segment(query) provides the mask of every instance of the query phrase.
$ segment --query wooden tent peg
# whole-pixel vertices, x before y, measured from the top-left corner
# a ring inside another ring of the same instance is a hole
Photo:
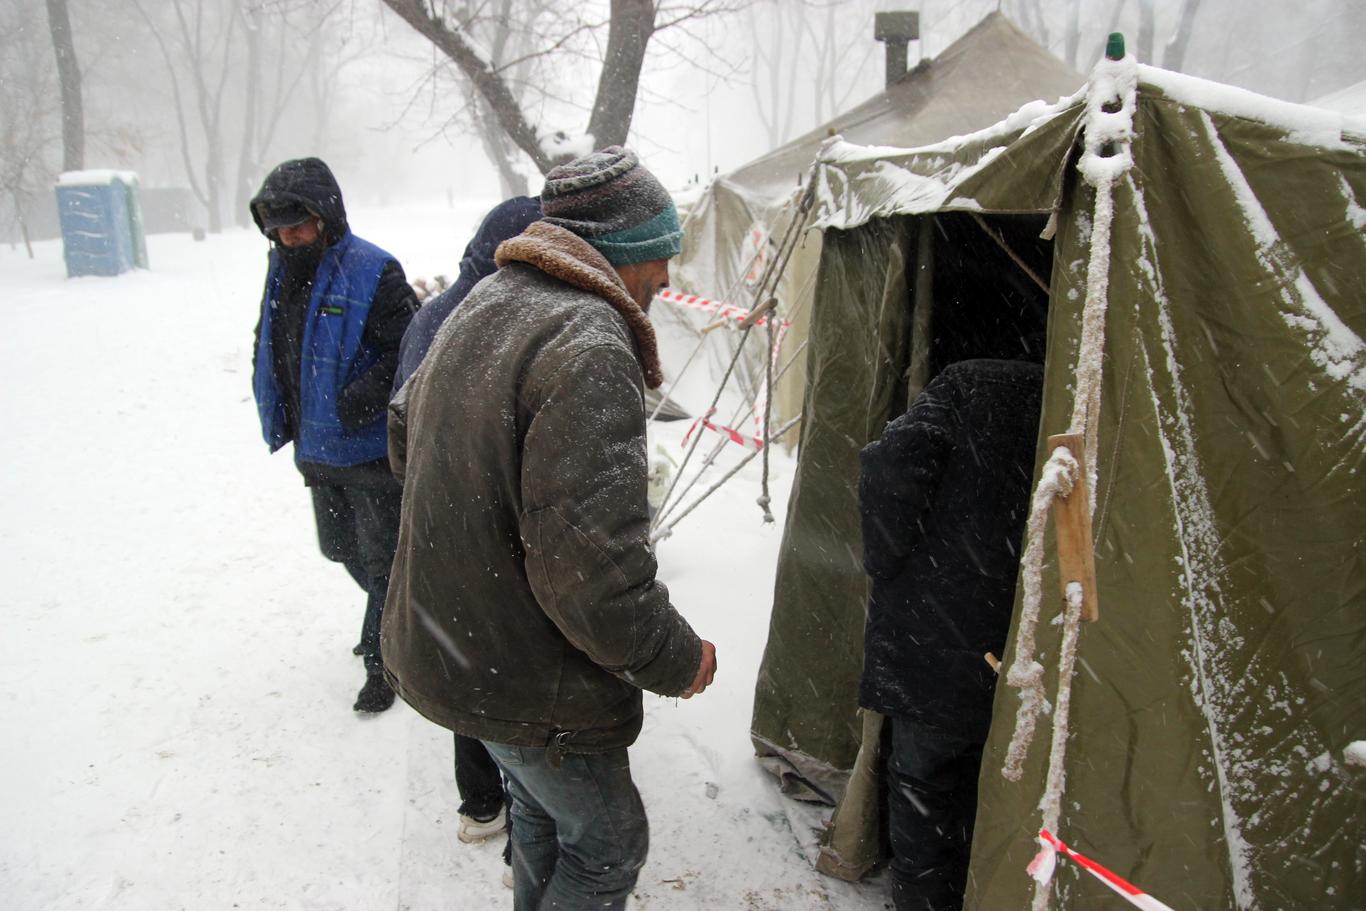
[[[1086,482],[1085,448],[1084,434],[1054,434],[1048,437],[1049,453],[1064,445],[1076,461],[1079,468],[1077,481],[1069,495],[1055,497],[1053,504],[1060,583],[1065,600],[1068,585],[1073,582],[1081,583],[1083,596],[1080,619],[1089,622],[1098,620],[1098,599],[1088,486]]]
[[[778,300],[776,296],[770,296],[755,307],[738,324],[738,329],[746,329],[756,324],[758,320],[762,318],[777,306]]]

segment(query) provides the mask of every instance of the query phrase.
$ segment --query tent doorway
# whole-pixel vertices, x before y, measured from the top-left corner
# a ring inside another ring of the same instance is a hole
[[[903,382],[898,385],[893,415],[902,413],[926,383],[953,362],[974,358],[1043,361],[1048,309],[1047,282],[1052,268],[1053,241],[1040,238],[1047,220],[1038,215],[979,216],[974,213],[944,213],[915,218],[916,254],[909,262],[906,278],[912,310],[912,342]],[[931,301],[925,310],[920,302]]]

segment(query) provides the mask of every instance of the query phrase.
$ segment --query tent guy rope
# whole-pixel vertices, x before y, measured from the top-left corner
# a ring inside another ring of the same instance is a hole
[[[754,304],[748,316],[741,320],[742,333],[729,364],[706,411],[708,416],[713,414],[744,350],[744,345],[760,316],[766,312],[769,317],[766,322],[771,331],[776,314],[775,295],[776,288],[813,209],[815,187],[813,178],[801,196],[796,209],[778,248],[778,255],[769,260],[753,295]],[[678,503],[671,502],[676,488],[702,437],[699,433],[692,441],[664,496],[663,504],[651,524],[651,541],[659,540],[663,521]],[[765,484],[759,503],[764,512],[766,521],[773,521],[767,506],[768,494],[765,473]],[[771,369],[766,369],[770,397],[773,374]],[[761,436],[766,442],[769,436],[768,427],[763,426]],[[771,363],[773,352],[768,349],[765,359]],[[717,488],[713,486],[702,498]],[[761,312],[760,304],[766,305]]]
[[[1028,541],[1021,563],[1023,601],[1014,657],[1006,682],[1020,691],[1020,704],[1002,772],[1008,780],[1020,781],[1039,713],[1046,710],[1042,665],[1035,659],[1035,637],[1041,608],[1042,540],[1047,511],[1057,497],[1067,497],[1077,484],[1083,484],[1090,510],[1095,509],[1102,378],[1115,182],[1130,169],[1137,79],[1136,59],[1124,53],[1122,36],[1116,34],[1089,78],[1083,152],[1078,163],[1079,172],[1096,193],[1080,342],[1075,370],[1074,397],[1069,434],[1082,437],[1084,453],[1073,454],[1066,446],[1057,446],[1045,464],[1032,501],[1027,528]],[[1039,803],[1044,829],[1057,831],[1066,779],[1065,764],[1071,689],[1082,616],[1083,590],[1079,581],[1063,580],[1066,587],[1062,617],[1063,630],[1058,665],[1058,683],[1045,787]],[[1051,895],[1051,869],[1036,879],[1032,911],[1047,909]]]

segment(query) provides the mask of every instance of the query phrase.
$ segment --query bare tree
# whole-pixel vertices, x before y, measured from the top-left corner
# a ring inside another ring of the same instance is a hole
[[[235,34],[238,28],[241,11],[235,0],[168,0],[170,23],[155,18],[147,12],[145,0],[133,0],[133,4],[149,28],[165,62],[174,103],[183,161],[191,189],[206,209],[210,232],[222,231],[222,193],[224,174],[223,102],[228,83]],[[203,157],[202,165],[196,166],[193,159],[191,135],[187,120],[190,113],[197,117]],[[183,97],[181,65],[188,74],[192,105]]]
[[[462,28],[481,39],[484,46],[488,48],[490,65],[505,73],[509,90],[521,106],[527,103],[530,64],[535,58],[532,30],[517,27],[517,22],[534,23],[553,13],[548,0],[496,0],[486,12],[483,8],[489,5],[477,0],[467,0],[457,18]],[[518,167],[518,149],[503,130],[492,108],[476,90],[474,84],[462,76],[460,80],[472,123],[487,157],[494,165],[498,173],[503,197],[528,195],[529,190],[528,176]],[[448,123],[459,119],[459,111]]]
[[[1168,69],[1180,71],[1184,67],[1186,54],[1201,0],[1184,0],[1178,24],[1167,44],[1161,65]]]
[[[801,55],[804,36],[800,21],[799,3],[770,3],[751,7],[748,11],[748,20],[753,40],[754,66],[750,83],[756,104],[755,111],[766,132],[769,146],[776,147],[792,137],[797,93],[792,90],[796,74],[802,70],[804,62]]]
[[[1078,63],[1078,55],[1080,43],[1080,24],[1081,0],[1069,0],[1066,21],[1064,26],[1065,42],[1063,60],[1075,67]]]
[[[244,104],[233,209],[238,225],[245,225],[249,216],[247,209],[259,169],[258,118],[258,100],[261,89],[262,41],[262,18],[260,5],[251,5],[241,13],[245,40],[246,60],[243,99]],[[276,66],[283,66],[283,59],[277,56]]]
[[[85,134],[80,70],[76,55],[66,0],[46,0],[50,32],[55,54],[61,92],[62,106],[63,170],[72,171],[84,168]]]
[[[845,110],[860,87],[867,87],[862,78],[867,73],[869,62],[879,58],[866,52],[873,29],[873,14],[878,4],[863,4],[856,14],[850,14],[850,4],[826,0],[823,4],[825,16],[823,26],[815,16],[804,17],[805,32],[815,51],[812,64],[807,71],[814,100],[814,124],[821,124]],[[872,82],[880,88],[884,82]]]
[[[5,125],[0,131],[0,190],[4,195],[2,205],[24,240],[29,257],[33,258],[28,221],[28,216],[35,199],[49,191],[54,174],[53,159],[60,128],[51,112],[53,97],[57,90],[50,57],[40,43],[32,41],[30,36],[40,27],[34,7],[22,3],[0,8],[0,122]]]
[[[381,0],[388,7],[452,61],[470,85],[485,116],[544,173],[558,160],[555,131],[540,122],[546,101],[573,104],[567,96],[555,94],[554,86],[565,85],[565,69],[592,61],[600,68],[584,132],[595,147],[624,143],[629,135],[644,59],[651,38],[664,29],[679,27],[697,18],[738,8],[744,0],[694,0],[675,4],[664,0],[611,0],[603,20],[600,7],[559,4],[552,16],[537,13],[547,5],[521,2],[492,5],[507,24],[527,31],[530,49],[522,56],[499,63],[489,49],[477,45],[468,21],[471,12],[485,15],[490,3],[474,4],[445,0]],[[548,65],[538,85],[550,88],[536,99],[521,99],[510,82],[513,71],[528,60]],[[605,29],[605,46],[600,41]],[[549,64],[561,64],[559,71]]]
[[[1138,60],[1144,63],[1153,64],[1157,62],[1154,57],[1155,45],[1156,17],[1155,0],[1138,0],[1138,25],[1136,41],[1134,51]]]
[[[1045,47],[1049,46],[1049,37],[1045,12],[1042,6],[1041,0],[1020,0],[1018,7],[1021,28],[1028,33],[1040,44]]]
[[[236,82],[241,91],[241,130],[233,209],[238,225],[250,226],[249,202],[267,169],[266,162],[288,111],[307,104],[313,117],[312,148],[325,148],[326,132],[341,71],[365,52],[354,39],[342,14],[347,0],[330,0],[326,3],[304,0],[246,0],[239,13],[244,37],[242,77]]]
[[[296,27],[290,40],[294,44],[301,43],[306,48],[301,65],[302,72],[297,78],[281,73],[275,84],[273,121],[277,122],[289,96],[300,80],[306,80],[308,87],[307,95],[312,117],[311,147],[320,150],[327,148],[330,128],[344,71],[367,55],[371,36],[359,32],[355,21],[343,13],[352,7],[349,0],[329,0],[324,4],[308,0],[297,0],[304,3],[303,28]],[[282,32],[277,55],[281,60],[286,56],[285,38]]]
[[[877,57],[866,52],[871,42],[876,0],[861,0],[857,3],[834,0],[768,0],[754,5],[748,10],[754,56],[751,77],[757,114],[767,132],[770,146],[778,145],[844,111],[857,91],[881,87],[882,83],[865,80],[869,61]],[[799,109],[798,100],[810,99],[810,109]]]

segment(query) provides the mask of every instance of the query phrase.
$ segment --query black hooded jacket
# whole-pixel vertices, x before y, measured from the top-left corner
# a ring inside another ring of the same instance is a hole
[[[479,282],[497,271],[495,252],[501,243],[522,233],[527,226],[541,217],[539,198],[518,196],[504,201],[488,212],[463,252],[458,278],[453,285],[434,299],[423,305],[406,330],[401,347],[399,363],[393,386],[394,394],[414,372],[430,347],[441,325]]]
[[[296,434],[299,411],[301,351],[304,319],[312,291],[313,279],[322,249],[342,238],[349,229],[341,189],[327,165],[317,157],[284,161],[267,176],[258,194],[251,200],[250,209],[257,227],[272,241],[287,267],[280,297],[268,303],[276,309],[272,324],[272,369],[284,395],[292,437]],[[364,331],[366,345],[382,353],[378,362],[344,388],[337,399],[337,420],[348,429],[363,426],[385,411],[398,362],[401,339],[419,305],[398,261],[390,259],[383,268]],[[322,236],[317,246],[291,249],[279,245],[277,234],[264,228],[259,205],[297,202],[322,220]],[[383,461],[343,468],[306,462],[299,465],[308,484],[388,484],[391,478],[387,464]],[[258,342],[261,325],[259,318],[255,331]]]
[[[860,502],[865,568],[872,580],[859,704],[865,707],[985,740],[996,676],[984,659],[985,651],[1001,657],[1011,616],[1023,528],[1027,518],[1041,401],[1042,367],[1034,363],[983,359],[950,364],[930,383],[904,415],[889,424],[881,437],[861,452]]]

